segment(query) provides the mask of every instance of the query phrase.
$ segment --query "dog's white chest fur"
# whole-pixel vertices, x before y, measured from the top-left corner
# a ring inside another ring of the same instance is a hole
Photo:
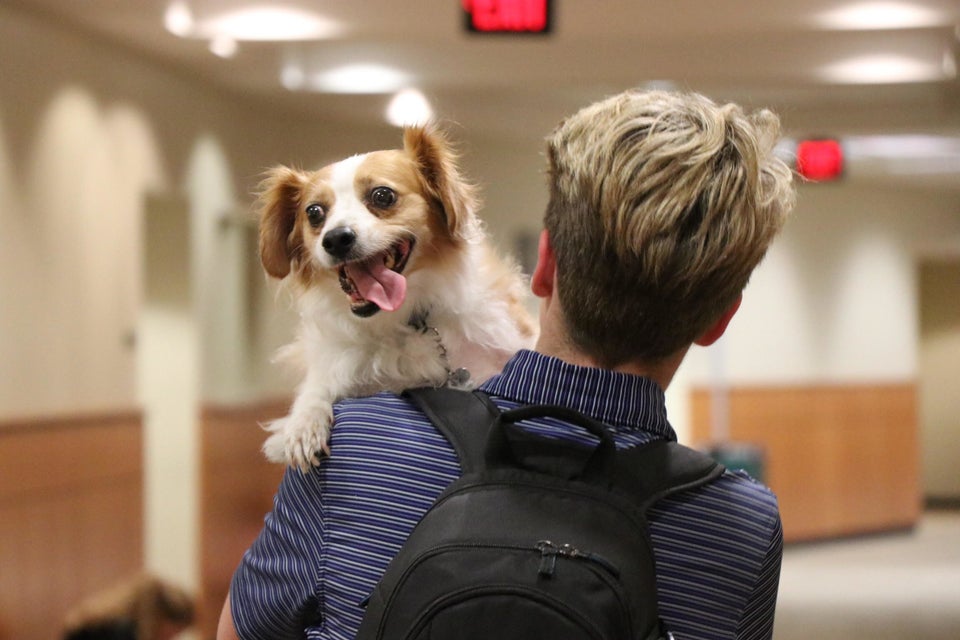
[[[298,340],[289,347],[288,352],[306,370],[289,415],[268,425],[273,433],[263,448],[269,459],[303,467],[321,450],[325,451],[332,416],[332,404],[339,398],[368,395],[384,390],[398,392],[415,386],[439,386],[452,383],[458,386],[472,387],[499,371],[513,352],[529,346],[529,337],[521,335],[499,319],[505,317],[495,310],[469,309],[453,315],[446,309],[414,314],[412,318],[362,324],[351,318],[334,319],[319,308],[324,304],[319,300],[306,306]],[[470,374],[467,381],[455,377],[462,369]],[[463,312],[473,315],[470,319],[462,319]]]

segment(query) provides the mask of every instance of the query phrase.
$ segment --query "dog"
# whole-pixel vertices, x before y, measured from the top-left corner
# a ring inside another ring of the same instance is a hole
[[[496,255],[476,214],[476,189],[461,176],[457,155],[443,132],[434,124],[404,128],[402,148],[358,154],[312,172],[281,166],[270,170],[261,185],[258,201],[260,258],[266,274],[291,285],[300,315],[298,336],[281,354],[299,363],[304,375],[288,415],[264,426],[271,433],[262,449],[269,460],[308,471],[328,449],[335,400],[426,385],[471,387],[497,372],[514,353],[533,344],[537,333],[524,305],[527,285],[515,264]]]

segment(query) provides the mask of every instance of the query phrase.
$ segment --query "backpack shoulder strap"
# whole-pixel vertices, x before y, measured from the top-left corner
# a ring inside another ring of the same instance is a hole
[[[478,391],[468,391],[443,387],[422,387],[404,391],[403,395],[408,398],[421,409],[434,425],[448,440],[454,448],[459,458],[463,475],[481,468],[490,426],[500,412],[485,393]]]
[[[708,455],[672,441],[655,441],[635,448],[618,451],[614,484],[632,496],[644,514],[653,503],[669,495],[704,485],[720,477],[725,471],[725,467]]]

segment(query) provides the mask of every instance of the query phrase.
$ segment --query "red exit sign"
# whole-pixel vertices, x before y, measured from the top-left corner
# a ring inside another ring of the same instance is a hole
[[[799,174],[808,180],[820,182],[838,179],[843,174],[844,166],[844,158],[843,149],[839,141],[834,139],[810,139],[798,142],[796,153],[796,167]]]
[[[551,20],[551,0],[462,0],[467,30],[476,33],[505,33],[544,34],[550,32]]]

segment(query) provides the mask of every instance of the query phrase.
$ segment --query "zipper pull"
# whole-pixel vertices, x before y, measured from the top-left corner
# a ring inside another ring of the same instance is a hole
[[[535,547],[540,551],[541,557],[539,568],[539,575],[549,578],[553,576],[556,566],[556,558],[559,556],[591,562],[602,567],[615,578],[620,578],[620,570],[611,562],[599,554],[582,551],[578,548],[568,543],[557,545],[548,540],[540,540]]]
[[[600,565],[616,578],[620,577],[620,571],[615,565],[601,555],[591,552],[585,552],[566,543],[561,549],[561,553],[571,558],[578,558]]]
[[[537,543],[536,547],[540,551],[541,557],[538,571],[538,575],[548,578],[552,577],[555,571],[556,557],[561,551],[548,540],[542,540]]]

